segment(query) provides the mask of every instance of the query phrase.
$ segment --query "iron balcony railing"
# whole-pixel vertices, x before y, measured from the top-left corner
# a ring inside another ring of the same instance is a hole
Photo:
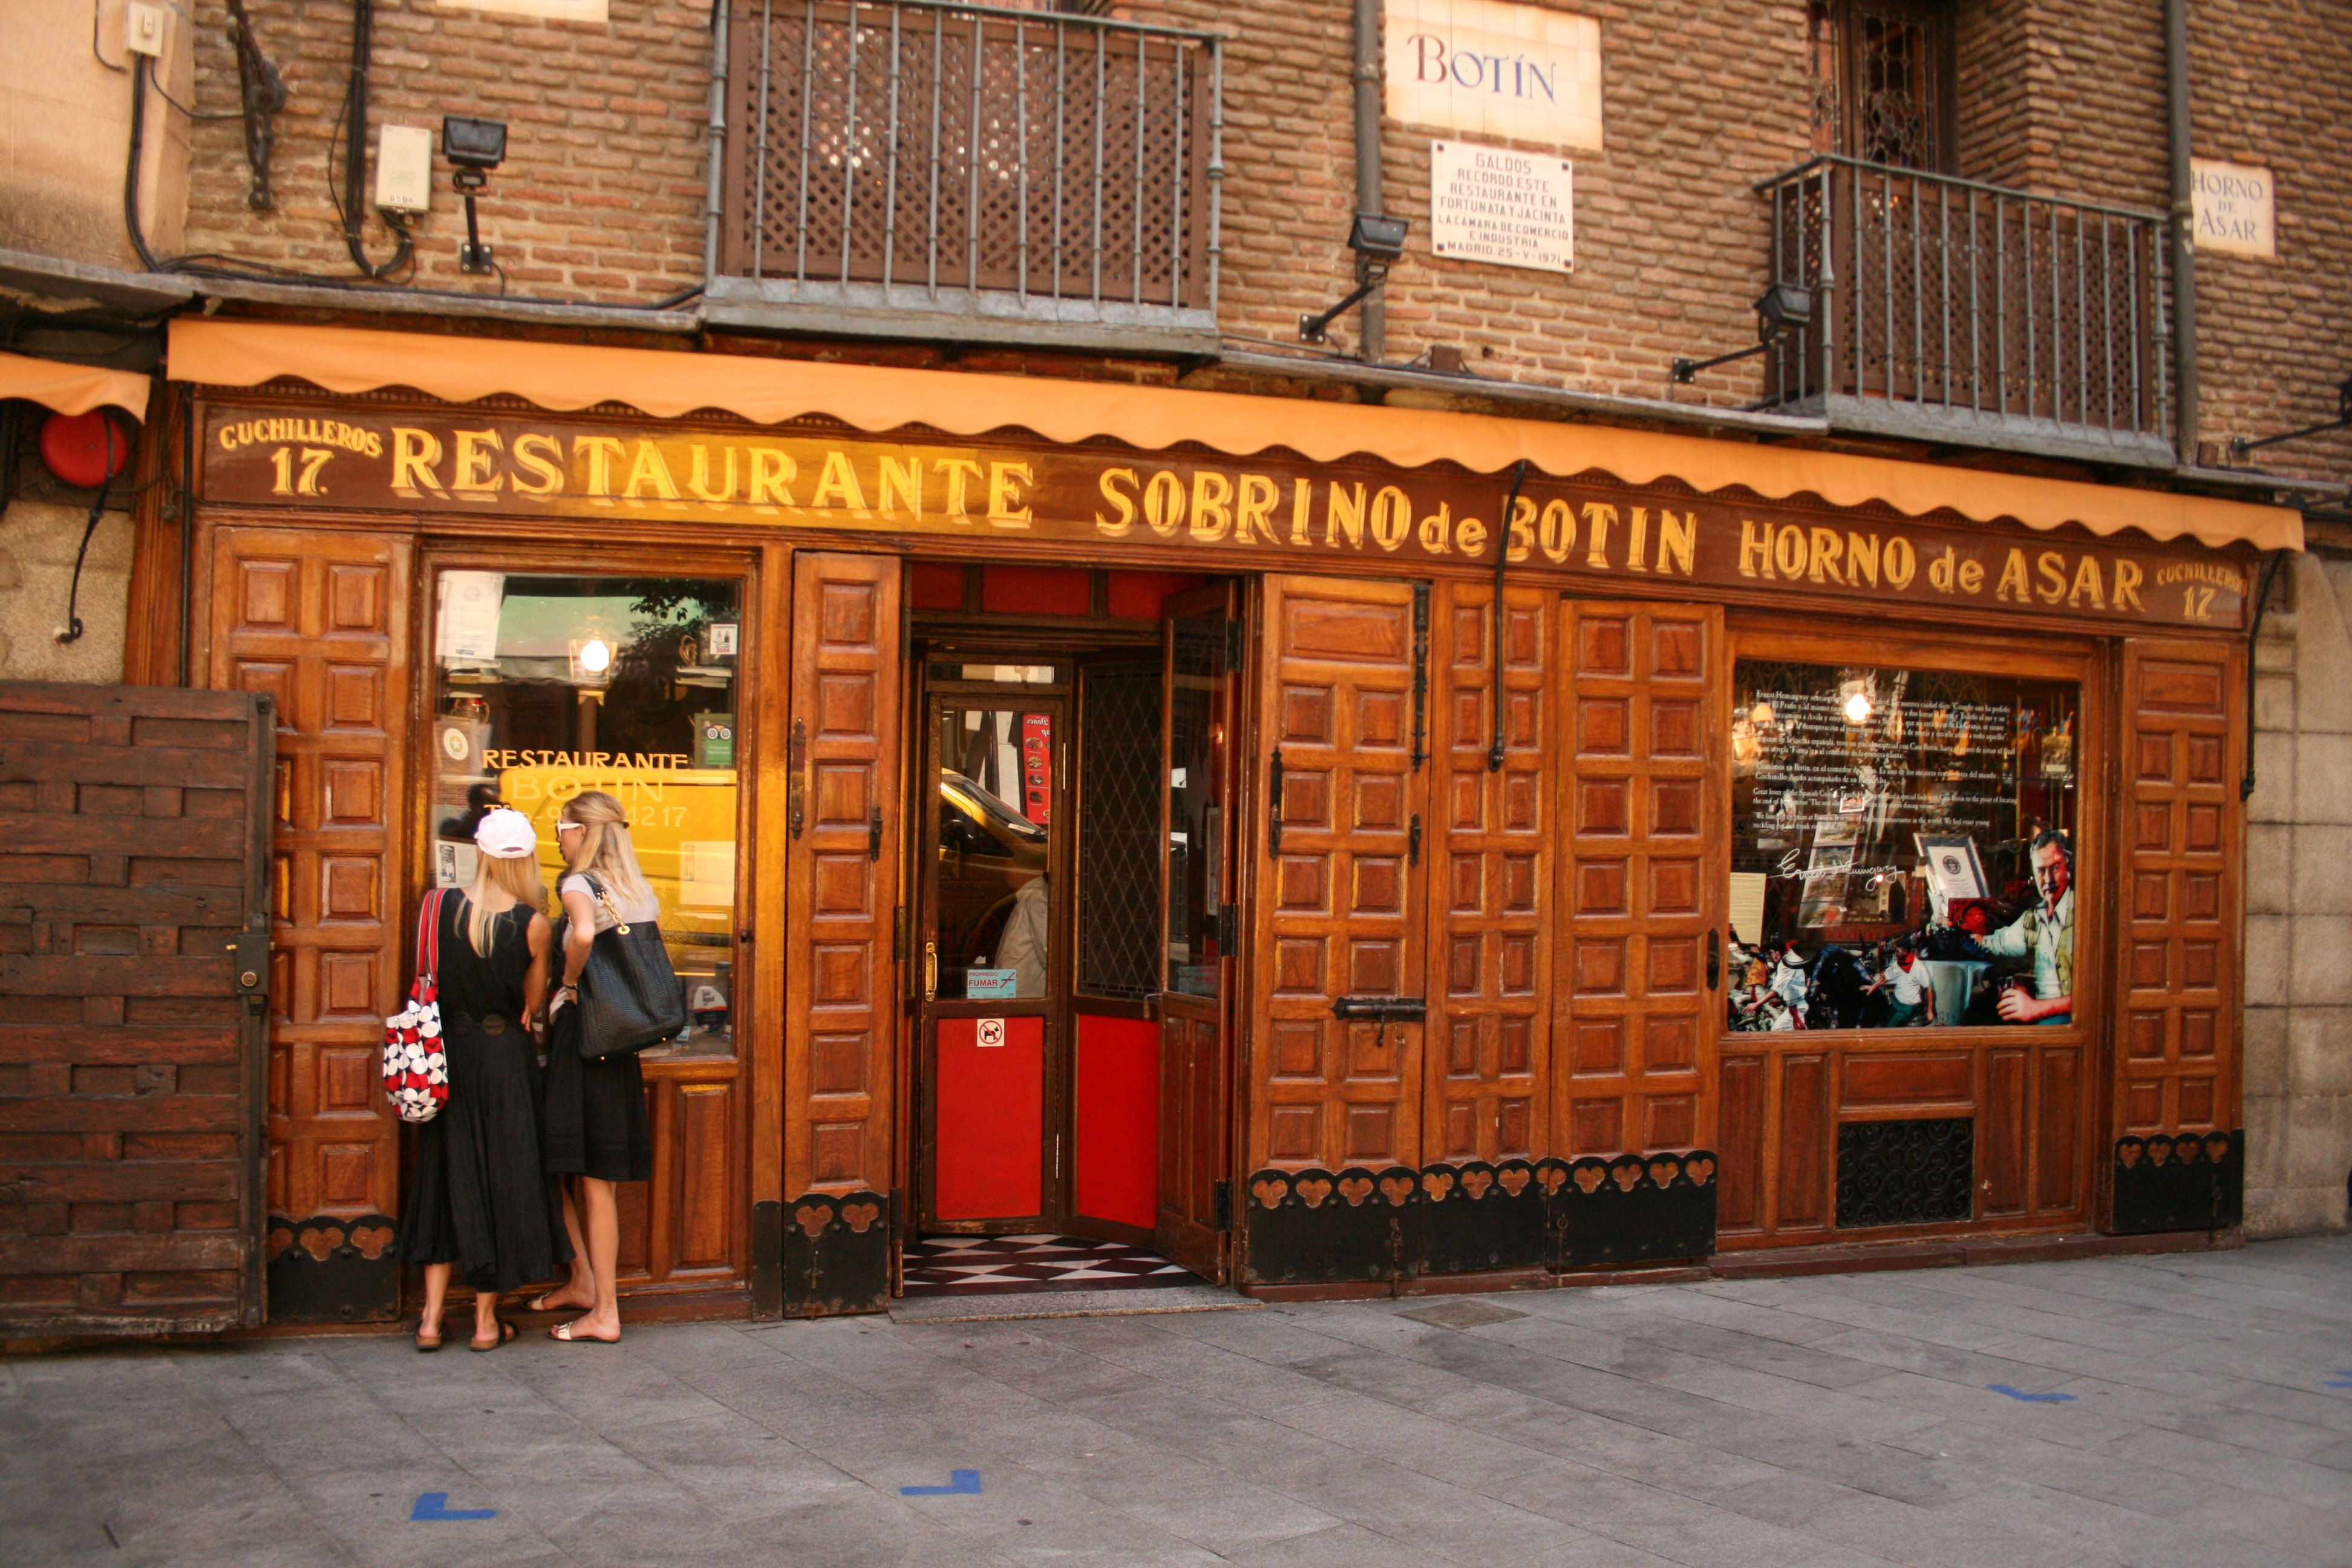
[[[1165,326],[1173,318],[1214,330],[1222,66],[1215,37],[1084,15],[900,0],[730,0],[726,163],[714,298],[1044,322]]]
[[[1824,414],[1844,427],[2144,463],[2168,463],[2162,214],[2042,196],[1965,180],[1823,155],[1756,187],[1771,201],[1771,279],[1814,292],[1812,324],[1784,334],[1766,353],[1766,406]]]

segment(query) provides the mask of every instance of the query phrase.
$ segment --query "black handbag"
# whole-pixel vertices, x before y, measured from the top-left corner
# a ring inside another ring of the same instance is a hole
[[[616,924],[597,933],[575,989],[579,1012],[578,1051],[584,1059],[623,1057],[658,1045],[684,1031],[688,1017],[675,973],[656,921],[625,921],[599,879],[582,872],[595,897],[614,917]]]

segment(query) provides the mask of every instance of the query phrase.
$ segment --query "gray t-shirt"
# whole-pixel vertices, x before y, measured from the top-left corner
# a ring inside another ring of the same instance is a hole
[[[597,899],[586,876],[575,872],[566,874],[558,882],[558,896],[575,891],[589,899],[595,916],[594,930],[599,932],[613,928],[617,921],[604,900]],[[613,903],[620,911],[621,919],[632,923],[657,921],[659,910],[658,899],[649,891],[635,899],[624,895],[608,882],[604,885]]]

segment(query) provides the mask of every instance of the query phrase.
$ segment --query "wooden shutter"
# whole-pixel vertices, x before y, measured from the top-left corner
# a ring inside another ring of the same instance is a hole
[[[1559,909],[1566,925],[1554,958],[1555,1151],[1567,1158],[1686,1149],[1713,1140],[1712,1058],[1723,993],[1708,984],[1708,942],[1719,939],[1727,873],[1727,802],[1712,763],[1727,731],[1722,612],[1712,606],[1571,600],[1561,606],[1560,637],[1570,699],[1562,737]]]
[[[14,851],[0,858],[0,1330],[17,1334],[214,1332],[262,1321],[260,1153],[270,757],[269,720],[251,696],[211,691],[10,682],[0,686],[0,799]]]
[[[2242,651],[2233,644],[2137,639],[2125,644],[2122,767],[2125,782],[2120,806],[2123,940],[2120,945],[2120,1014],[2116,1029],[2115,1131],[2118,1135],[2233,1130],[2239,1125],[2239,859],[2243,817],[2237,787],[2242,766],[2243,729],[2232,721],[2232,696],[2242,689]]]
[[[887,1301],[890,1237],[885,1194],[891,1191],[894,1055],[900,1010],[892,954],[900,847],[901,563],[895,558],[802,552],[793,560],[793,661],[787,754],[784,1188],[786,1309],[794,1311],[877,1310]]]
[[[1553,922],[1543,890],[1553,874],[1545,771],[1550,752],[1552,703],[1548,700],[1554,593],[1534,588],[1507,590],[1503,640],[1506,700],[1502,769],[1489,770],[1489,749],[1495,727],[1493,588],[1482,584],[1447,584],[1438,587],[1432,660],[1438,681],[1430,913],[1433,945],[1426,1073],[1428,1115],[1423,1163],[1535,1158],[1546,1152],[1543,1099],[1551,1020],[1540,981],[1550,970]]]
[[[411,918],[398,825],[404,821],[411,677],[408,624],[413,548],[404,537],[334,531],[222,528],[214,531],[208,674],[213,686],[271,695],[278,717],[274,847],[271,869],[274,945],[268,1104],[269,1319],[277,1322],[389,1320],[399,1307],[391,1221],[400,1201],[398,1125],[380,1090],[382,1022],[406,986]]]
[[[1249,1167],[1279,1169],[1418,1166],[1422,1025],[1337,1020],[1331,1007],[1340,995],[1418,995],[1424,973],[1416,851],[1425,770],[1415,769],[1416,605],[1413,586],[1400,583],[1269,576],[1264,584],[1257,787],[1272,792],[1276,756],[1281,760],[1278,795],[1257,818],[1266,828],[1254,853],[1260,868],[1255,921]]]

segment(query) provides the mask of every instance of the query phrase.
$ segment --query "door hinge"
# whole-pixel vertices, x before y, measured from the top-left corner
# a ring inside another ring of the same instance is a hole
[[[1222,954],[1230,955],[1238,945],[1239,927],[1237,905],[1224,902],[1219,909],[1217,919],[1217,935]]]
[[[1224,623],[1225,665],[1223,673],[1234,673],[1242,668],[1244,656],[1244,626],[1239,619],[1231,619]]]
[[[1269,768],[1268,840],[1270,856],[1278,858],[1281,852],[1284,780],[1284,761],[1278,746],[1273,753]]]
[[[1219,1178],[1213,1184],[1213,1228],[1219,1233],[1229,1232],[1233,1229],[1233,1192],[1231,1180]]]

